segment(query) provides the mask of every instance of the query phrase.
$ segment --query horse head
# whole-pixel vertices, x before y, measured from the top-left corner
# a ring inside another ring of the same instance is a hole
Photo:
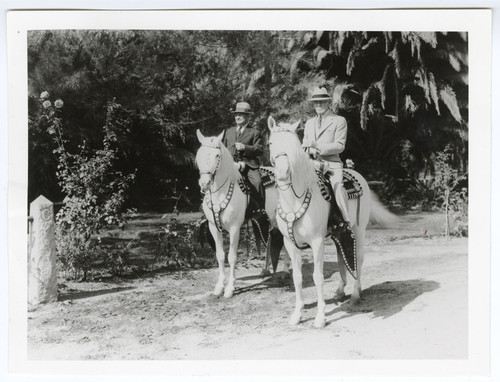
[[[206,192],[210,188],[213,183],[215,175],[220,168],[222,153],[222,139],[224,132],[222,132],[219,136],[213,137],[205,137],[198,128],[196,133],[201,146],[198,151],[196,157],[196,162],[200,175],[199,184],[202,192]]]
[[[291,142],[295,145],[300,143],[296,134],[296,130],[300,123],[300,120],[293,124],[285,123],[280,123],[278,126],[271,115],[268,119],[268,127],[271,133],[270,135],[269,142],[270,160],[274,168],[276,180],[280,182],[285,182],[289,181],[291,172],[291,165],[290,158],[292,151],[294,148]]]

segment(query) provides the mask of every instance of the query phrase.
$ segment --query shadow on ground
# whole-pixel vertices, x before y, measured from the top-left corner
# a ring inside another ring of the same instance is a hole
[[[332,316],[342,315],[327,322],[328,324],[360,314],[371,313],[372,318],[381,317],[385,319],[402,311],[402,309],[413,301],[422,294],[434,291],[439,288],[439,283],[435,281],[418,279],[416,280],[390,281],[374,285],[362,291],[362,298],[360,303],[352,305],[347,295],[342,301],[334,298],[326,300],[328,311],[328,306],[334,304],[340,306],[326,313],[327,317]],[[308,309],[314,308],[317,304],[315,303],[305,307]]]
[[[116,293],[137,288],[134,287],[118,287],[116,288],[104,289],[92,291],[84,291],[72,289],[69,289],[65,291],[59,291],[58,301],[74,300],[93,297],[108,294]]]
[[[234,293],[236,295],[265,288],[281,288],[288,287],[292,292],[294,289],[292,273],[288,274],[284,272],[277,272],[276,274],[262,278],[264,277],[257,275],[237,278],[242,281],[263,280],[254,284],[243,287],[237,287]],[[303,288],[314,286],[313,273],[314,263],[304,262],[302,267],[303,283]],[[325,278],[329,278],[336,272],[338,272],[338,264],[335,262],[324,262],[324,274]]]

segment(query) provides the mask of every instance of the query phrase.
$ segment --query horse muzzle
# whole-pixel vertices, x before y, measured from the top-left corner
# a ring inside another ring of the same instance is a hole
[[[200,188],[203,193],[207,192],[211,186],[213,182],[213,179],[211,175],[209,174],[202,174],[200,175],[199,184]]]
[[[290,177],[290,170],[288,165],[276,165],[274,171],[276,180],[281,182],[285,182],[289,181]]]

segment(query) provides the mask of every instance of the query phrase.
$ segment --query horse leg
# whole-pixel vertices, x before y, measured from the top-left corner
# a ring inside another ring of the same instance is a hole
[[[284,274],[283,278],[289,278],[290,276],[290,266],[291,260],[289,255],[288,252],[286,252],[283,259],[283,270]]]
[[[364,248],[365,234],[365,230],[355,227],[355,232],[357,252],[357,280],[356,278],[350,301],[354,304],[358,303],[360,301],[361,289],[361,272],[362,266],[364,259]]]
[[[323,272],[324,258],[324,241],[323,237],[319,237],[314,239],[311,243],[313,253],[314,261],[314,267],[313,278],[317,291],[317,306],[318,310],[315,319],[314,326],[317,328],[321,328],[325,326],[326,319],[325,316],[325,310],[326,304],[323,296],[324,276]]]
[[[337,249],[337,259],[339,270],[340,279],[335,294],[335,299],[340,300],[342,300],[345,296],[345,287],[347,282],[346,279],[347,270],[342,257],[339,251]]]
[[[216,296],[220,296],[224,288],[225,278],[225,255],[223,247],[223,236],[221,232],[219,232],[213,224],[209,224],[209,228],[212,235],[215,241],[216,251],[216,255],[218,263],[218,280],[215,287],[213,294]]]
[[[293,268],[293,278],[295,289],[296,298],[296,302],[295,309],[291,316],[289,320],[289,325],[295,326],[300,323],[301,319],[301,310],[303,309],[304,305],[302,294],[302,260],[300,252],[288,238],[286,238],[284,243],[287,251],[289,253]]]
[[[235,276],[235,270],[240,232],[240,225],[234,225],[229,229],[230,246],[228,256],[228,260],[230,268],[228,282],[225,289],[224,297],[228,298],[232,297],[234,292]]]
[[[270,245],[272,243],[268,243],[266,250],[265,264],[260,274],[260,277],[267,277],[271,275],[269,268],[271,264],[271,255],[270,250],[271,252]]]

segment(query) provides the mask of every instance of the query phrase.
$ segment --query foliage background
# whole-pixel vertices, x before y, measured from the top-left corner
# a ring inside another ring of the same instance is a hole
[[[266,120],[271,113],[277,120],[305,121],[313,112],[306,100],[314,86],[326,86],[334,98],[332,108],[348,120],[349,132],[346,150],[341,158],[352,159],[360,172],[369,180],[378,182],[380,195],[388,202],[406,207],[439,206],[440,201],[434,200],[432,179],[436,172],[437,155],[447,147],[447,165],[463,179],[456,189],[467,187],[468,147],[468,67],[467,34],[458,32],[260,31],[165,31],[103,30],[81,31],[64,30],[60,31],[31,31],[28,38],[29,108],[29,203],[41,194],[54,201],[61,201],[66,196],[56,178],[57,159],[53,152],[57,148],[41,122],[43,110],[38,99],[43,90],[64,101],[61,118],[68,152],[76,152],[81,145],[96,150],[102,147],[108,102],[118,105],[112,123],[117,153],[113,171],[136,175],[135,181],[127,190],[127,207],[150,211],[168,211],[176,204],[181,190],[185,190],[181,210],[197,210],[200,202],[194,158],[198,145],[194,132],[199,128],[206,134],[216,134],[233,123],[230,110],[237,101],[246,100],[254,107],[253,124],[267,135]],[[269,163],[265,152],[263,162]]]

